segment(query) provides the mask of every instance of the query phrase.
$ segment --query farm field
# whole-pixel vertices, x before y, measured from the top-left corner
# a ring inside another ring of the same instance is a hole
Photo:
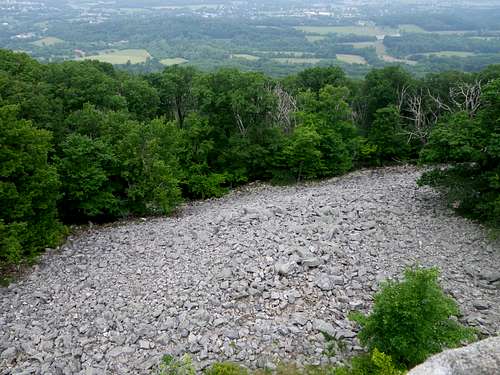
[[[271,59],[271,60],[281,64],[316,64],[322,61],[322,59],[318,58],[294,58],[289,57],[285,58],[275,58]]]
[[[96,60],[113,64],[126,64],[130,61],[131,64],[137,64],[146,62],[147,59],[151,57],[148,51],[141,49],[127,49],[123,50],[116,50],[104,51],[98,54],[84,57],[83,59],[88,60]]]
[[[367,48],[376,47],[377,43],[375,42],[352,42],[348,43],[341,43],[345,45],[350,45],[357,49]]]
[[[63,40],[55,37],[46,37],[33,42],[31,43],[39,47],[43,47],[55,45],[64,42]]]
[[[437,52],[421,53],[420,55],[428,56],[447,57],[468,57],[477,55],[477,54],[473,52],[457,51],[441,51]]]
[[[298,26],[294,29],[300,30],[308,34],[312,34],[325,35],[333,33],[342,34],[350,34],[368,36],[397,35],[398,33],[397,29],[374,26]]]
[[[320,41],[325,39],[327,37],[320,35],[306,35],[305,37],[307,41],[312,42]]]
[[[258,56],[247,54],[233,54],[229,56],[231,57],[230,58],[246,60],[251,61],[256,61],[260,59]]]
[[[366,59],[363,57],[358,55],[346,54],[337,54],[336,56],[337,60],[350,64],[359,64],[366,65],[367,63]]]
[[[175,57],[177,58],[169,58],[161,59],[160,62],[163,65],[167,66],[178,65],[183,64],[188,62],[188,60],[180,57]]]

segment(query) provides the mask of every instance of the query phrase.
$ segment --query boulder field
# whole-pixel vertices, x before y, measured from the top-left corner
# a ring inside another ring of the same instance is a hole
[[[434,190],[415,184],[422,170],[405,166],[354,172],[348,175],[322,182],[286,187],[252,184],[231,193],[223,198],[187,204],[173,217],[151,218],[89,229],[71,237],[61,248],[49,251],[25,278],[0,290],[0,374],[148,374],[163,354],[190,354],[200,368],[216,361],[232,360],[256,367],[273,367],[277,359],[302,363],[319,363],[339,360],[361,350],[356,338],[357,327],[347,318],[351,310],[369,311],[380,282],[389,277],[399,277],[407,266],[415,265],[440,267],[442,285],[460,304],[463,322],[476,327],[486,335],[498,334],[500,329],[500,248],[481,226],[454,214]],[[327,357],[323,331],[344,343],[334,357]]]

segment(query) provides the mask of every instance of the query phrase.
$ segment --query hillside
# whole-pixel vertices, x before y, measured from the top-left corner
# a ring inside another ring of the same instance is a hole
[[[325,361],[323,330],[346,342],[346,351],[337,353],[336,359],[359,352],[355,326],[346,317],[351,310],[369,311],[379,280],[398,275],[408,265],[438,266],[442,271],[442,284],[459,302],[463,315],[462,320],[485,334],[496,334],[500,317],[500,290],[487,282],[500,267],[500,248],[487,238],[487,233],[478,225],[454,215],[434,190],[417,187],[415,182],[422,171],[412,166],[359,171],[327,181],[290,187],[250,186],[222,198],[185,205],[175,217],[139,220],[101,228],[97,227],[70,237],[65,245],[45,256],[35,270],[23,280],[0,291],[0,346],[0,367],[9,373],[33,372],[74,374],[85,373],[147,374],[162,354],[188,352],[202,365],[215,360],[230,360],[260,367],[271,365],[276,358],[304,363]]]

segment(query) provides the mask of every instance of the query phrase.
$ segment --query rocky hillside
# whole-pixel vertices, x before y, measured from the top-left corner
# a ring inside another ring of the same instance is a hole
[[[217,360],[241,361],[254,366],[272,365],[274,358],[315,363],[325,360],[323,331],[344,341],[347,355],[359,349],[355,338],[356,328],[346,317],[351,310],[368,310],[380,280],[400,274],[406,266],[416,264],[441,267],[443,287],[458,300],[463,312],[463,320],[487,334],[497,333],[500,319],[500,250],[479,226],[453,214],[433,190],[415,185],[420,172],[411,166],[356,172],[341,178],[304,186],[284,187],[252,186],[221,199],[189,204],[175,217],[148,220],[92,230],[71,238],[61,250],[49,253],[27,278],[0,291],[0,374],[32,373],[39,374],[146,374],[162,354],[189,352],[201,366]]]

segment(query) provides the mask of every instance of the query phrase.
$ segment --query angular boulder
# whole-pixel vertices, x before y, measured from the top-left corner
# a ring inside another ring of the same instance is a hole
[[[427,361],[411,370],[407,375],[496,375],[500,374],[500,337],[494,337],[483,340],[462,348],[444,351],[428,359]]]

